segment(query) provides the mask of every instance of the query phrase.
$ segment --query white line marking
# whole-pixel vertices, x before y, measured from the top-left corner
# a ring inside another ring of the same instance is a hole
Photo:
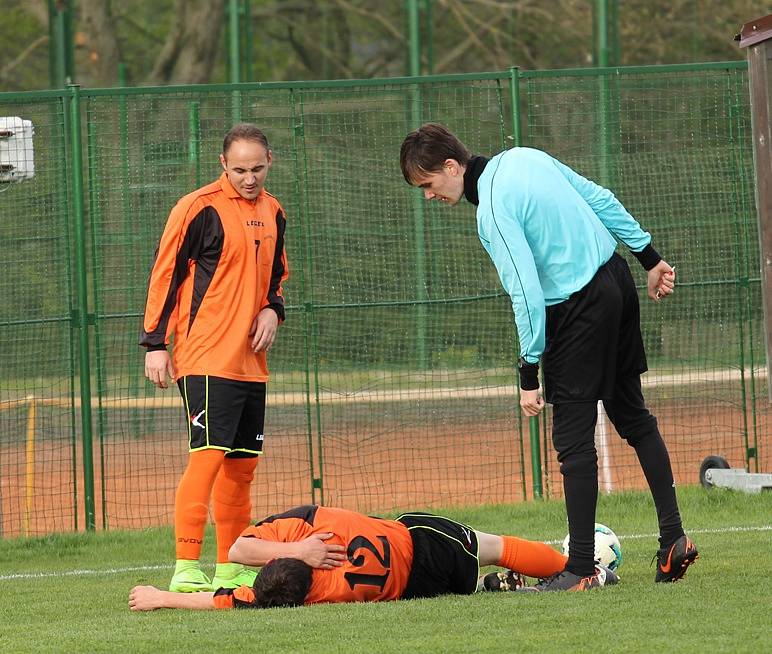
[[[686,530],[687,534],[712,534],[763,531],[772,531],[772,525],[764,525],[762,526],[736,527],[715,528],[707,529],[690,529]],[[620,541],[629,540],[634,540],[659,537],[659,533],[652,533],[648,534],[618,535]],[[551,540],[543,541],[549,544],[562,544],[563,540]]]
[[[317,395],[320,404],[334,404],[352,402],[412,402],[418,400],[431,401],[451,399],[469,399],[515,397],[518,391],[514,384],[502,385],[463,387],[428,387],[424,386],[396,389],[386,386],[380,390],[322,391]],[[650,371],[641,377],[642,386],[660,388],[668,386],[724,384],[741,380],[742,375],[746,379],[765,380],[768,369],[760,367],[742,371],[737,369],[695,370],[672,374]],[[111,409],[127,409],[131,408],[154,409],[170,408],[178,410],[180,405],[180,397],[168,394],[164,396],[132,397],[106,396],[101,398],[95,397],[91,400],[92,408]],[[0,399],[0,410],[26,406],[33,402],[41,406],[59,406],[81,408],[81,398],[57,397],[51,398],[28,396],[16,398]],[[299,392],[281,392],[277,387],[268,395],[267,402],[269,406],[305,405],[307,401],[316,402],[317,396]],[[391,377],[385,376],[378,382],[387,386],[391,381]],[[512,369],[500,369],[512,376]],[[428,379],[427,384],[434,383]],[[274,380],[273,384],[281,383]]]
[[[104,569],[100,570],[94,569],[84,569],[55,572],[16,573],[0,576],[0,581],[19,579],[30,579],[54,577],[83,576],[120,574],[128,572],[173,569],[175,565],[169,564],[163,565],[151,565]]]
[[[160,565],[151,565],[101,569],[86,569],[52,572],[14,573],[0,576],[0,581],[27,579],[54,578],[58,577],[108,575],[120,574],[128,572],[135,572],[161,570],[171,570],[174,566],[170,564],[162,564]],[[761,526],[735,527],[704,529],[688,529],[689,534],[729,533],[763,531],[772,531],[772,525],[765,525]],[[650,534],[637,534],[620,536],[620,540],[652,538],[657,538],[659,534],[652,533]],[[563,539],[543,541],[549,544],[561,544]]]

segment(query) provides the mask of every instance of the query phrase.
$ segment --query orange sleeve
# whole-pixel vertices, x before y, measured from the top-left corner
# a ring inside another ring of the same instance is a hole
[[[275,216],[276,224],[276,233],[275,250],[273,254],[273,262],[268,290],[266,297],[262,303],[261,309],[268,307],[274,309],[282,322],[285,320],[285,315],[283,291],[283,283],[288,279],[289,273],[286,254],[285,243],[286,215],[282,207],[277,203],[277,208]]]
[[[213,601],[215,609],[230,609],[234,608],[233,589],[221,588],[214,592]]]
[[[307,523],[299,516],[288,515],[271,517],[264,521],[246,528],[241,535],[245,537],[251,537],[274,542],[286,543],[299,542],[305,538],[313,532],[312,526]]]
[[[255,596],[253,589],[248,586],[243,585],[234,589],[221,588],[216,591],[213,598],[215,609],[246,608],[255,608],[254,602]]]
[[[140,344],[151,349],[160,349],[168,343],[177,321],[177,294],[181,285],[188,273],[188,262],[194,255],[196,248],[196,234],[188,232],[192,219],[202,207],[202,203],[196,198],[189,199],[186,195],[171,211],[160,240],[150,274]]]

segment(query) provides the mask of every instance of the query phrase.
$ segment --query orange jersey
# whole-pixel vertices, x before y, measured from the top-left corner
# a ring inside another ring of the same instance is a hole
[[[407,527],[400,522],[372,517],[343,509],[306,505],[266,519],[244,531],[242,536],[278,542],[298,542],[313,534],[334,533],[325,543],[343,545],[346,549],[346,559],[341,567],[330,569],[313,569],[311,586],[304,604],[398,600],[408,583],[413,557],[413,543]],[[237,600],[248,601],[252,588],[244,587],[232,592]],[[233,597],[227,596],[215,598],[218,609],[233,605]]]
[[[155,349],[168,343],[173,334],[173,361],[178,376],[209,375],[240,381],[268,381],[268,371],[265,351],[254,353],[251,349],[249,331],[254,319],[263,308],[272,307],[283,321],[284,305],[282,286],[288,275],[284,245],[285,215],[280,203],[264,189],[254,201],[242,199],[223,173],[218,180],[182,198],[171,212],[162,235],[150,276],[140,344]]]

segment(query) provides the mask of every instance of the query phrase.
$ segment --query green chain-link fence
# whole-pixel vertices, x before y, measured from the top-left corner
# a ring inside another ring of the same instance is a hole
[[[645,390],[667,441],[679,483],[694,483],[702,457],[721,453],[736,467],[769,468],[770,409],[766,401],[758,251],[745,62],[695,66],[496,73],[406,79],[99,90],[0,94],[0,116],[19,116],[35,124],[36,176],[0,187],[0,246],[7,268],[0,285],[3,382],[0,394],[0,524],[3,536],[95,527],[133,527],[169,523],[177,481],[187,461],[184,412],[174,389],[156,392],[143,378],[143,351],[136,345],[149,267],[163,224],[175,199],[216,177],[222,136],[236,119],[257,122],[272,140],[275,160],[267,185],[288,210],[288,318],[272,351],[265,451],[253,490],[256,516],[310,500],[366,511],[515,501],[532,496],[532,478],[527,424],[519,417],[515,373],[517,346],[511,307],[477,238],[473,209],[427,205],[402,180],[397,157],[403,135],[425,120],[442,120],[477,152],[490,154],[518,144],[544,148],[585,175],[608,184],[654,236],[655,245],[678,270],[678,295],[656,306],[643,300],[642,322],[651,364]],[[601,415],[598,434],[603,489],[644,487],[636,461]],[[561,494],[546,415],[541,432],[546,495]],[[634,274],[641,285],[645,277],[635,262]]]

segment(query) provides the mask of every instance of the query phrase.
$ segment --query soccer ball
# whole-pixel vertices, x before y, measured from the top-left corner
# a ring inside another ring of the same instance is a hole
[[[595,549],[594,554],[596,562],[598,562],[611,570],[615,570],[622,564],[622,552],[620,542],[615,533],[608,527],[599,523],[595,523]],[[568,556],[569,550],[569,540],[570,536],[566,535],[562,545],[562,551],[564,555]]]

